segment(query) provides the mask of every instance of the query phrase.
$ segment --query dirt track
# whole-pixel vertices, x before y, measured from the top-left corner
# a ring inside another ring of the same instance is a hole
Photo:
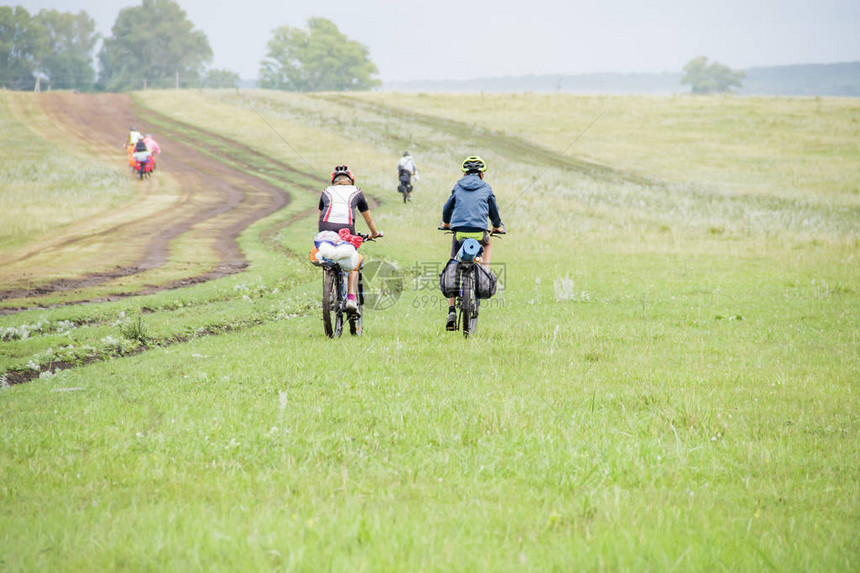
[[[180,183],[181,193],[168,204],[114,224],[103,225],[96,231],[88,231],[86,226],[6,260],[0,259],[0,271],[15,287],[0,292],[0,300],[29,297],[96,286],[121,277],[127,277],[160,267],[167,261],[171,243],[183,234],[193,233],[195,243],[208,250],[205,257],[218,261],[206,272],[188,276],[170,283],[148,287],[147,292],[199,282],[235,272],[248,265],[237,243],[237,236],[252,223],[280,209],[289,202],[289,196],[283,191],[259,179],[230,168],[197,150],[194,142],[173,138],[147,127],[146,117],[135,117],[133,99],[123,94],[43,94],[39,99],[44,110],[59,131],[77,139],[94,153],[115,158],[119,165],[125,165],[125,154],[122,144],[131,126],[155,132],[163,151],[155,178],[167,172]],[[95,251],[91,264],[83,264],[76,276],[63,276],[38,285],[40,278],[62,275],[52,267],[53,262],[62,260],[64,251],[81,250],[87,247]],[[41,277],[27,277],[16,269],[39,267]],[[139,203],[146,203],[148,181],[142,181]],[[114,249],[95,249],[100,245],[115,245]]]

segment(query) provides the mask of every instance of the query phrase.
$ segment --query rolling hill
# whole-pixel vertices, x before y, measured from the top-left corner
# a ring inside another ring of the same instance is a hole
[[[444,92],[449,91],[472,92],[553,92],[586,93],[653,94],[686,93],[690,89],[680,84],[682,75],[679,71],[658,73],[598,73],[574,75],[541,75],[509,76],[460,80],[425,80],[383,83],[383,89],[389,91],[418,92]],[[860,62],[829,64],[808,64],[751,68],[744,70],[746,75],[740,95],[832,96],[860,97]]]

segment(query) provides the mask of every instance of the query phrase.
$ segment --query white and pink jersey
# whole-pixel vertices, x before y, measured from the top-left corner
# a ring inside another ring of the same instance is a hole
[[[369,208],[361,189],[353,185],[333,185],[325,189],[321,195],[319,205],[320,214],[319,225],[319,230],[338,230],[342,228],[347,228],[354,232],[355,211],[356,207],[361,213],[366,212]]]
[[[153,155],[159,155],[161,152],[159,144],[150,136],[148,135],[143,138],[143,140],[146,145],[148,150],[152,152]]]

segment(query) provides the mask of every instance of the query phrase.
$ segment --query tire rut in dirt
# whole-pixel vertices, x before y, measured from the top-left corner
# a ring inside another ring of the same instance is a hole
[[[167,160],[161,165],[180,181],[184,192],[174,205],[145,218],[129,221],[98,233],[74,236],[62,243],[52,246],[52,250],[74,247],[97,239],[106,242],[132,240],[140,244],[138,260],[133,263],[91,273],[78,277],[57,279],[31,288],[15,288],[0,292],[0,299],[37,297],[55,292],[81,289],[158,268],[167,262],[171,241],[197,228],[207,227],[202,236],[209,241],[219,260],[210,271],[160,285],[145,288],[146,292],[119,293],[115,296],[142,294],[194,284],[246,269],[247,262],[237,243],[238,235],[250,225],[284,207],[289,201],[289,194],[265,181],[232,168],[201,152],[181,138],[159,135]],[[90,147],[109,155],[121,147],[117,140],[123,137],[130,125],[146,125],[146,118],[131,111],[140,109],[129,96],[122,94],[46,94],[41,102],[47,114],[62,129],[88,141]],[[12,262],[37,258],[41,252],[33,252]],[[271,162],[275,170],[283,168],[283,164]],[[248,149],[236,144],[246,154]]]

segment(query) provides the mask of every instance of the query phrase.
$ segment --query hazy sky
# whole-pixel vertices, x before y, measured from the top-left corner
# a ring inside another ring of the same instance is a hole
[[[567,0],[535,0],[520,2],[500,0],[457,0],[401,1],[316,0],[303,2],[270,0],[177,0],[195,27],[205,32],[215,55],[211,66],[237,71],[244,80],[256,78],[273,29],[279,25],[304,26],[309,17],[320,16],[333,20],[346,35],[367,45],[384,81],[423,79],[463,79],[508,75],[678,71],[690,59],[701,54],[735,68],[806,63],[828,63],[860,60],[860,0]],[[141,0],[4,0],[4,5],[22,5],[33,13],[45,8],[69,12],[85,11],[96,20],[99,30],[107,37],[120,9],[141,4]]]

